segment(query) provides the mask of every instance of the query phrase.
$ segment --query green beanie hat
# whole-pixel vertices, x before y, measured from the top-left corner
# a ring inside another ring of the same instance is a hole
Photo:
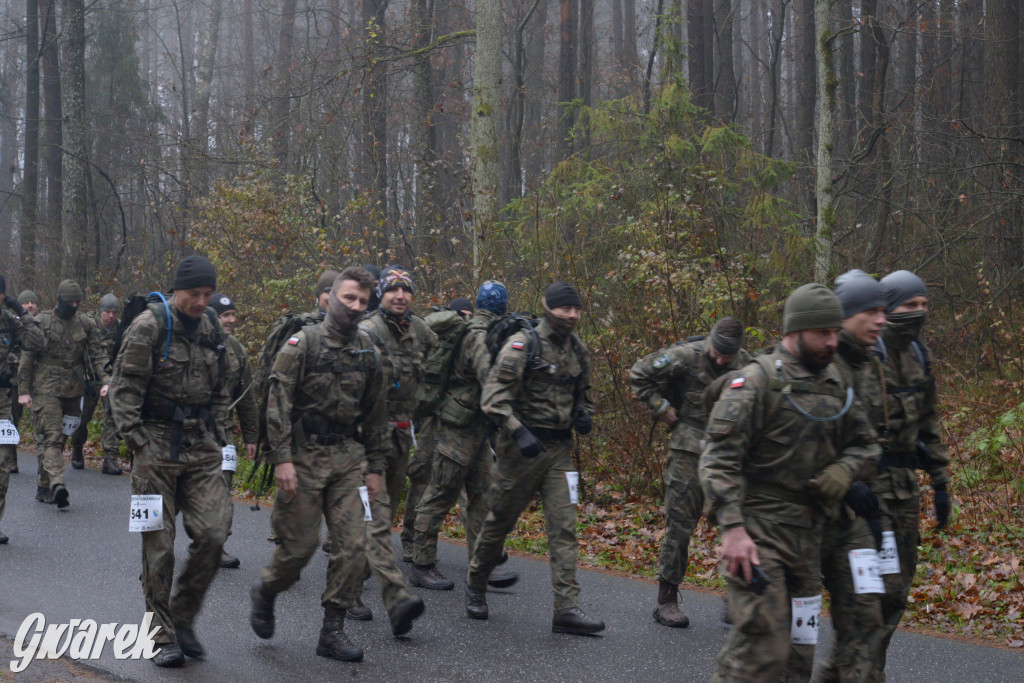
[[[74,280],[66,279],[61,282],[58,288],[58,296],[63,300],[67,302],[74,301],[83,301],[85,297],[82,289],[78,283]]]
[[[317,282],[314,296],[318,297],[322,294],[331,291],[335,280],[340,272],[332,269],[322,273]]]
[[[843,323],[843,308],[837,296],[827,287],[818,283],[811,283],[802,286],[793,291],[785,302],[783,313],[783,335],[804,330],[818,329],[841,328]]]
[[[22,305],[28,302],[33,302],[39,305],[39,297],[34,291],[30,290],[24,290],[19,294],[18,299],[18,303]]]

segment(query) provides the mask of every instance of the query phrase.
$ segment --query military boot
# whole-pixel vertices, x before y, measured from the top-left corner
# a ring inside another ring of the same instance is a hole
[[[486,600],[486,591],[476,591],[467,587],[466,594],[466,607],[467,615],[472,619],[483,620],[487,620],[489,615],[488,606]]]
[[[74,469],[84,469],[84,465],[83,446],[73,446],[72,449],[71,464]]]
[[[205,656],[205,650],[196,637],[193,629],[190,625],[180,624],[174,626],[179,646],[183,654],[191,658],[202,660]]]
[[[667,581],[660,581],[657,605],[653,613],[654,619],[659,623],[674,628],[686,628],[689,624],[689,618],[678,609],[678,590],[677,586]]]
[[[591,619],[577,607],[572,608],[555,610],[552,623],[552,633],[567,633],[581,635],[590,635],[604,630],[605,626],[603,621]]]
[[[388,612],[392,627],[392,632],[394,636],[398,636],[403,635],[411,630],[414,620],[420,617],[423,613],[425,606],[422,600],[417,597],[411,596],[402,600],[392,608]]]
[[[275,627],[274,604],[277,595],[267,590],[261,580],[252,585],[250,592],[251,600],[250,625],[258,637],[268,639],[273,636]]]
[[[118,475],[122,474],[122,468],[118,465],[116,454],[108,453],[104,453],[104,458],[101,470],[103,474],[114,475]]]
[[[47,504],[54,504],[55,502],[52,492],[48,488],[37,486],[37,492],[35,498],[38,501]]]
[[[506,588],[512,586],[517,582],[519,577],[518,573],[510,569],[504,568],[499,566],[492,571],[488,579],[488,586],[498,588]]]
[[[437,569],[435,564],[425,565],[416,565],[414,564],[410,572],[409,582],[413,586],[425,588],[431,590],[451,590],[454,586],[454,582]]]
[[[69,493],[66,487],[61,484],[56,484],[52,490],[52,496],[54,501],[59,509],[67,508],[70,505],[69,500]]]
[[[357,662],[363,659],[363,650],[352,643],[345,634],[343,630],[343,624],[345,616],[345,610],[326,606],[324,614],[323,623],[315,653],[320,656],[333,658],[343,661]]]
[[[352,620],[363,621],[368,621],[372,620],[372,610],[362,602],[361,598],[356,598],[356,607],[346,610],[346,617]]]
[[[185,662],[185,658],[180,648],[177,643],[165,643],[160,645],[160,649],[151,660],[155,665],[166,668],[179,668],[183,666]]]
[[[0,545],[3,545],[8,543],[9,542],[9,538],[4,533],[0,532]]]

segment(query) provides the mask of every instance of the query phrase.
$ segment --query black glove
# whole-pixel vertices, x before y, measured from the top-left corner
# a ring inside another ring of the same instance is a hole
[[[874,493],[867,484],[861,481],[854,481],[843,498],[843,502],[851,508],[856,516],[867,519],[878,516],[879,506],[879,501]]]
[[[578,434],[583,435],[589,434],[591,432],[593,425],[592,419],[590,415],[586,413],[581,413],[576,419],[573,424],[573,427]]]
[[[6,295],[3,300],[4,305],[14,312],[17,316],[22,317],[28,314],[19,303],[16,297],[10,295]]]
[[[949,520],[951,512],[951,504],[949,495],[946,489],[946,483],[940,484],[933,484],[935,500],[935,513],[938,524],[937,527],[940,530],[944,528]]]
[[[524,426],[520,426],[512,434],[522,455],[528,458],[532,458],[537,456],[546,450],[542,443]]]
[[[876,513],[875,515],[868,517],[866,521],[875,542],[875,548],[879,553],[882,549],[883,541],[883,529],[880,515]]]

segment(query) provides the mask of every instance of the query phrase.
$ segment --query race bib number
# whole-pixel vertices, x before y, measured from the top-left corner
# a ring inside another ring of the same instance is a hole
[[[129,532],[149,532],[163,529],[162,495],[132,495],[131,500],[129,527]]]
[[[72,435],[77,430],[81,423],[81,416],[74,416],[64,415],[63,418],[62,433],[68,436]]]
[[[20,435],[16,426],[9,420],[0,420],[0,445],[18,445],[20,442]]]
[[[895,535],[893,531],[887,531],[883,533],[882,550],[878,553],[879,567],[879,571],[880,575],[896,574],[900,573],[900,567]]]
[[[236,471],[237,467],[237,450],[235,444],[230,444],[222,447],[222,471]]]
[[[791,636],[791,643],[801,645],[816,645],[817,641],[822,599],[820,594],[816,596],[804,598],[795,598],[791,600],[792,613]]]
[[[568,487],[570,503],[574,504],[578,504],[578,492],[579,472],[565,472]]]
[[[854,593],[859,594],[874,593],[885,594],[884,582],[879,571],[878,553],[873,549],[854,549],[849,552],[849,560],[854,586]]]
[[[364,521],[372,521],[372,515],[370,505],[370,501],[367,486],[360,486],[358,490],[364,510]]]

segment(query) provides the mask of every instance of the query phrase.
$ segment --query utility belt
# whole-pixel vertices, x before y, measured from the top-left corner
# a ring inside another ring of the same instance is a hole
[[[297,417],[293,422],[293,439],[296,446],[301,447],[305,445],[328,446],[336,445],[346,439],[354,437],[358,431],[358,424],[345,424],[333,421],[323,416],[311,413],[299,412]]]
[[[572,429],[553,429],[538,427],[527,427],[534,436],[542,441],[551,441],[553,442],[571,440],[572,436]]]
[[[203,424],[213,433],[220,443],[221,440],[217,426],[208,405],[198,405],[180,404],[173,401],[147,396],[142,407],[142,419],[171,423],[171,459],[176,462],[179,460],[183,433],[186,428],[194,428]]]
[[[753,480],[755,481],[747,481],[744,487],[745,494],[748,496],[752,494],[779,499],[792,504],[804,506],[810,506],[815,503],[815,499],[805,492],[799,492],[791,490],[773,483]]]

